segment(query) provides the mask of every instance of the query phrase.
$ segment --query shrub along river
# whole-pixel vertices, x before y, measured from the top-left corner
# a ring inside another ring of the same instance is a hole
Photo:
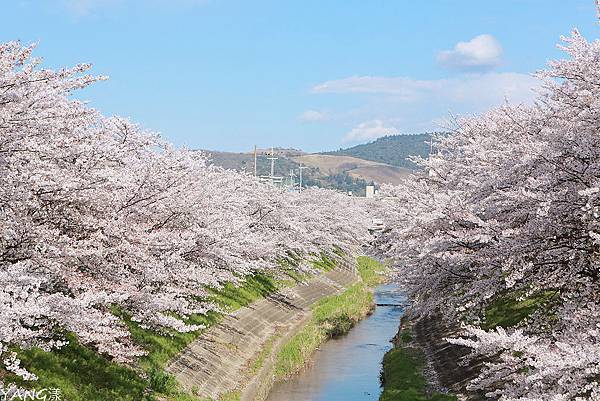
[[[375,302],[383,305],[376,307],[374,313],[358,323],[348,334],[332,339],[325,343],[317,350],[309,367],[297,375],[275,384],[266,401],[377,401],[381,392],[380,373],[383,356],[393,345],[389,342],[398,330],[399,322],[403,312],[403,307],[393,305],[403,305],[406,301],[396,284],[382,284],[375,289]]]

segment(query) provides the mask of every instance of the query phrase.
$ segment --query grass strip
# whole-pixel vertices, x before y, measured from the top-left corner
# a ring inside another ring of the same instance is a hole
[[[277,334],[271,336],[263,346],[261,350],[254,361],[250,365],[249,372],[251,375],[255,375],[261,369],[268,357],[272,354],[273,348],[275,342],[280,336]]]
[[[279,350],[275,366],[275,376],[280,379],[299,372],[307,363],[318,347],[327,339],[347,333],[356,323],[372,311],[374,303],[371,288],[384,281],[383,274],[386,269],[382,264],[368,257],[358,257],[357,262],[357,268],[361,281],[347,288],[343,293],[322,298],[312,306],[312,316],[310,321]]]

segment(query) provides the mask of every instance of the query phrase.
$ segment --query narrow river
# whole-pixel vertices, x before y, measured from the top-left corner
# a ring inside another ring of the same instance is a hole
[[[390,341],[398,330],[399,320],[403,313],[403,308],[396,306],[378,306],[372,315],[361,321],[346,335],[329,341],[321,346],[314,356],[313,363],[306,370],[284,382],[276,383],[266,401],[377,401],[381,391],[379,379],[383,355],[392,347]],[[385,284],[376,288],[375,293],[376,304],[403,304],[405,300],[396,284]]]

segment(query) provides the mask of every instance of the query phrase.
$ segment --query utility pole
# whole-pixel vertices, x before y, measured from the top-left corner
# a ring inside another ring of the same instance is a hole
[[[305,166],[299,166],[299,193],[301,193],[302,189],[302,183],[303,179],[302,170],[308,168]]]
[[[258,146],[254,145],[254,177],[257,177],[257,147]]]
[[[274,149],[275,148],[271,147],[271,157],[270,157],[267,159],[271,161],[271,166],[270,177],[272,184],[274,181],[274,166],[275,160],[279,159],[275,157],[274,156]]]
[[[289,172],[290,178],[290,185],[293,191],[295,185],[294,178],[295,175],[293,169],[290,169],[290,174]]]
[[[271,147],[271,152],[266,155],[268,155],[267,160],[271,161],[270,175],[264,175],[258,176],[260,182],[269,182],[274,185],[282,185],[285,177],[281,176],[275,176],[275,160],[279,159],[275,156],[274,149],[275,148]],[[255,175],[256,173],[256,160],[255,162]],[[256,152],[255,154],[255,161],[256,159]]]
[[[433,137],[431,137],[430,140],[430,150],[427,160],[431,160],[433,151]],[[435,173],[433,169],[429,168],[427,172],[428,176],[434,176]],[[438,155],[439,153],[439,148],[438,150]]]

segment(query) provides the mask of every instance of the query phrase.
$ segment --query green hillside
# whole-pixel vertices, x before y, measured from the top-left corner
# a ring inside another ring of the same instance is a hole
[[[429,153],[429,141],[431,137],[430,133],[423,134],[401,135],[395,135],[382,137],[370,143],[357,145],[353,147],[329,152],[323,152],[323,154],[334,155],[342,155],[351,156],[367,160],[384,163],[399,167],[414,169],[415,165],[410,161],[406,159],[410,156],[421,156],[426,157]]]

